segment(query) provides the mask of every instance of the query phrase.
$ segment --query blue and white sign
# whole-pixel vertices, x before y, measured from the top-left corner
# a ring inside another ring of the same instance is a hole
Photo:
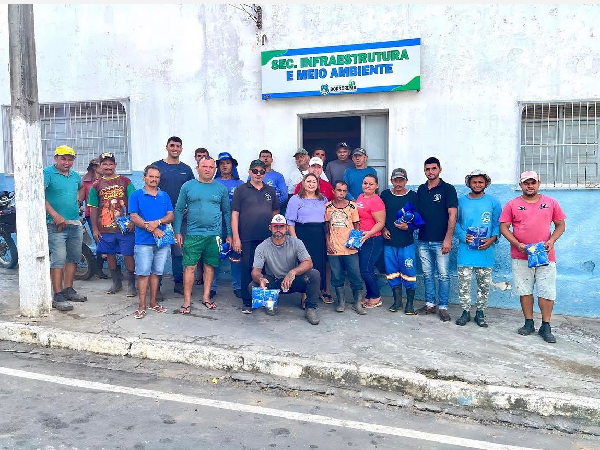
[[[325,47],[262,51],[262,96],[264,100],[275,98],[353,94],[373,92],[391,92],[411,90],[420,90],[420,38],[394,41]]]

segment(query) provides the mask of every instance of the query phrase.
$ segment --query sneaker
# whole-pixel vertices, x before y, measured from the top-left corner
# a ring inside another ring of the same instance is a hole
[[[68,311],[73,310],[73,306],[66,298],[62,292],[59,292],[54,294],[52,302],[52,308],[53,308],[59,311]]]
[[[240,298],[241,298],[241,289],[234,289],[233,292],[235,296],[235,297]]]
[[[531,334],[535,332],[533,321],[527,321],[526,319],[525,325],[522,327],[518,329],[518,334],[526,336]]]
[[[175,283],[174,288],[174,293],[177,293],[183,295],[184,293],[183,284],[181,283]]]
[[[252,314],[253,312],[253,310],[251,306],[243,306],[241,311],[243,315],[244,314]]]
[[[466,310],[463,310],[462,315],[457,319],[455,323],[460,326],[465,326],[471,319],[470,312]]]
[[[313,325],[318,325],[319,323],[319,318],[317,314],[317,312],[315,308],[307,308],[305,312],[305,316],[308,322]]]
[[[424,306],[420,308],[415,311],[415,314],[420,315],[435,314],[437,311],[437,307],[435,306],[432,307],[425,305]]]
[[[450,316],[447,310],[448,309],[439,309],[439,316],[441,321],[443,322],[447,322],[451,320]]]
[[[79,294],[72,288],[74,287],[68,287],[64,289],[63,289],[62,293],[66,300],[73,302],[83,302],[87,301],[87,297]]]
[[[543,338],[545,342],[550,343],[556,343],[556,339],[554,335],[552,334],[550,324],[548,323],[543,323],[541,327],[539,329],[538,334]]]

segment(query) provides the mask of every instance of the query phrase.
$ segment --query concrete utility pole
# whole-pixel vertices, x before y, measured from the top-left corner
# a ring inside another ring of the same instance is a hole
[[[46,224],[45,197],[43,182],[43,165],[39,116],[36,57],[34,29],[33,5],[9,4],[8,8],[12,138],[12,147],[14,170],[16,209],[17,243],[19,259],[19,275],[20,309],[21,314],[28,317],[39,317],[48,313],[51,307],[52,297]]]

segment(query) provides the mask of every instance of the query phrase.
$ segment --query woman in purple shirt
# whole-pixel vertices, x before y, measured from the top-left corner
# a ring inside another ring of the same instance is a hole
[[[321,273],[321,291],[326,292],[326,278],[325,274],[326,252],[325,229],[325,206],[328,201],[319,191],[319,181],[315,174],[309,173],[304,176],[301,188],[298,194],[292,196],[288,203],[285,215],[289,226],[289,232],[291,236],[296,237],[302,241],[310,255],[313,263],[313,267]]]

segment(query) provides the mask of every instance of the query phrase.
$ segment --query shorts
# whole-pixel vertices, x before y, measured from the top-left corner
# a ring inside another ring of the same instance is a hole
[[[103,233],[97,245],[96,253],[113,255],[119,253],[125,256],[133,256],[134,252],[135,238],[135,233],[129,232],[125,234],[119,233]]]
[[[537,290],[537,296],[545,299],[554,301],[556,298],[556,262],[551,262],[546,266],[542,266],[534,268],[528,268],[528,260],[512,259],[511,262],[512,266],[514,289],[515,293],[520,296],[533,295],[534,283]]]
[[[189,235],[185,237],[183,248],[183,259],[182,263],[184,267],[196,266],[199,260],[202,259],[204,263],[216,268],[220,265],[219,250],[219,246],[220,236],[191,236]]]
[[[61,232],[58,232],[55,224],[49,223],[47,225],[49,251],[50,253],[50,268],[53,269],[59,268],[60,269],[64,268],[65,263],[79,263],[82,255],[83,233],[83,225],[66,225]]]
[[[165,264],[170,252],[170,246],[166,246],[159,248],[155,245],[144,245],[136,244],[134,248],[135,270],[135,274],[139,276],[149,276],[150,274],[159,275],[159,276],[163,274]]]

